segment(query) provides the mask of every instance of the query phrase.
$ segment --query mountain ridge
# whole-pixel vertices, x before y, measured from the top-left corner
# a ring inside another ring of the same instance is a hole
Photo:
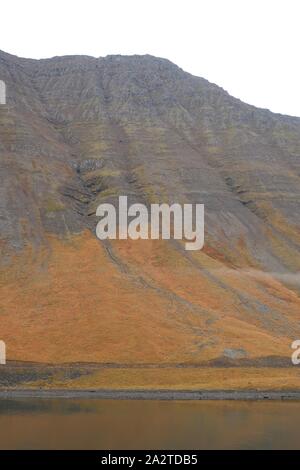
[[[223,358],[231,351],[232,358],[259,361],[269,356],[290,357],[290,344],[299,334],[299,242],[300,119],[273,113],[241,102],[216,85],[187,73],[165,59],[157,59],[150,56],[110,56],[100,59],[76,56],[38,60],[11,58],[0,52],[0,78],[7,82],[7,105],[0,109],[1,205],[2,295],[2,320],[1,337],[8,344],[9,358],[16,360],[54,362],[168,362],[211,361]],[[176,202],[205,203],[206,241],[203,251],[193,254],[184,252],[180,243],[161,241],[109,241],[101,244],[95,237],[96,209],[100,202],[115,202],[124,193],[134,202]],[[83,333],[82,350],[76,349]]]
[[[200,76],[193,74],[183,69],[168,59],[163,57],[159,57],[151,54],[131,54],[127,55],[117,54],[109,54],[105,56],[95,56],[80,54],[82,55],[70,54],[37,59],[35,58],[23,57],[8,53],[0,49],[0,58],[5,59],[26,63],[36,63],[70,60],[78,61],[79,60],[89,60],[93,62],[97,61],[131,59],[149,59],[165,63],[177,68],[185,74],[204,81],[208,84],[214,86],[239,102],[251,107],[257,110],[269,112],[273,115],[294,120],[300,120],[300,116],[289,115],[285,113],[275,112],[267,108],[263,108],[244,101],[243,100],[232,95],[225,89],[221,86]]]

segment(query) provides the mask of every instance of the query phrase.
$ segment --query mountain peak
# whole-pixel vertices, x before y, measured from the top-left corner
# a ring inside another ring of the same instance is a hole
[[[204,79],[192,76],[167,60],[147,55],[94,57],[70,56],[39,60],[18,58],[0,51],[0,78],[7,84],[7,105],[0,106],[1,210],[0,227],[3,265],[1,339],[6,341],[14,359],[51,362],[86,361],[123,363],[194,362],[200,364],[226,359],[226,351],[243,350],[244,357],[253,364],[284,360],[290,354],[288,340],[291,330],[296,338],[300,332],[298,288],[299,256],[299,182],[300,120],[273,114],[243,103]],[[127,195],[132,202],[204,203],[206,236],[204,250],[194,254],[186,253],[178,242],[139,240],[135,242],[99,241],[95,235],[97,206],[103,202],[116,203],[120,195]],[[84,350],[78,351],[78,338],[84,338]],[[43,340],[42,352],[39,341],[41,336]]]

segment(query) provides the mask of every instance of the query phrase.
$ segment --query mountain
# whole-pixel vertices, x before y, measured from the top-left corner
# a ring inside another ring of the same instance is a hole
[[[172,364],[217,365],[290,367],[291,343],[300,337],[300,258],[299,254],[300,178],[300,118],[285,116],[251,106],[232,97],[220,87],[185,72],[167,60],[149,56],[109,56],[102,58],[71,56],[40,60],[22,59],[0,51],[0,77],[7,85],[7,104],[0,106],[1,219],[1,277],[0,338],[6,342],[8,359],[12,361],[57,364],[65,363],[128,364]],[[202,251],[186,251],[180,241],[134,240],[99,241],[95,234],[97,206],[102,202],[116,202],[119,195],[128,195],[130,200],[149,204],[153,202],[205,203],[205,245]]]

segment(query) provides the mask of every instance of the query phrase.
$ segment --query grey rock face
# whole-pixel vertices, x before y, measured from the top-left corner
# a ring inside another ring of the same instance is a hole
[[[142,202],[197,202],[205,204],[207,243],[219,249],[230,262],[281,272],[297,272],[299,268],[299,195],[300,119],[279,115],[253,107],[231,97],[222,89],[201,78],[192,76],[166,60],[148,56],[111,56],[100,58],[70,56],[37,61],[17,58],[0,52],[0,76],[7,84],[7,106],[0,108],[1,212],[1,236],[11,247],[20,248],[28,243],[41,244],[47,232],[63,235],[94,227],[93,215],[99,203],[126,194]]]

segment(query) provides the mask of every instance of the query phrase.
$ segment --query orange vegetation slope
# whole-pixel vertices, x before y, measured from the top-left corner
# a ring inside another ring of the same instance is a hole
[[[290,344],[295,338],[295,332],[300,332],[300,302],[297,294],[268,274],[253,270],[226,268],[217,258],[203,252],[187,253],[172,242],[152,241],[117,241],[103,245],[89,232],[62,240],[54,236],[49,237],[47,246],[34,251],[32,247],[26,249],[1,271],[1,338],[7,343],[9,360],[31,361],[56,363],[71,362],[138,363],[199,363],[218,358],[249,359],[256,361],[266,357],[289,358],[291,354]]]

